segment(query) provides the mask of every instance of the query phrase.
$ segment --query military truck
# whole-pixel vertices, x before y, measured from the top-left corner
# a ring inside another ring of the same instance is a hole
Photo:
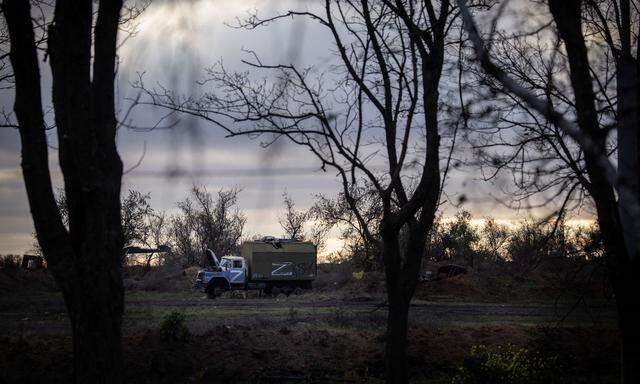
[[[195,281],[196,288],[203,288],[209,298],[214,298],[223,292],[231,290],[259,290],[269,295],[283,293],[287,295],[312,288],[312,282],[317,274],[317,254],[315,245],[309,242],[303,242],[293,239],[277,239],[273,237],[266,237],[258,241],[250,241],[242,243],[240,256],[224,256],[218,261],[217,256],[210,250],[205,251],[212,267],[198,271]]]

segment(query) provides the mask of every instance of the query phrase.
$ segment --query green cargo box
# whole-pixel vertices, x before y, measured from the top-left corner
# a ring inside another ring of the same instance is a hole
[[[306,242],[289,242],[275,243],[258,241],[244,242],[242,248],[242,254],[248,265],[248,272],[250,280],[255,281],[281,281],[285,280],[290,281],[310,281],[315,279],[317,271],[317,259],[316,248],[312,243]]]

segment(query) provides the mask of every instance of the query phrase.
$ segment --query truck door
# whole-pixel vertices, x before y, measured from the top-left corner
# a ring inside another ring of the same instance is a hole
[[[246,272],[243,260],[233,260],[232,265],[230,269],[230,283],[233,285],[244,285],[246,278]]]

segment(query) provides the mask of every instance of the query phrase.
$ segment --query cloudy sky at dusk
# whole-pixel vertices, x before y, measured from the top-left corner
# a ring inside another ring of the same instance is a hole
[[[170,129],[140,130],[134,131],[123,128],[119,131],[118,142],[125,169],[134,168],[124,175],[123,190],[132,189],[150,193],[153,209],[173,211],[177,201],[183,200],[192,184],[204,185],[210,191],[235,187],[241,188],[239,206],[247,215],[246,234],[281,234],[277,218],[282,206],[281,194],[285,191],[291,195],[300,209],[310,207],[315,194],[335,195],[340,187],[334,171],[321,172],[318,161],[306,150],[282,141],[267,149],[261,148],[258,141],[243,137],[228,139],[220,129],[188,119],[181,119]],[[243,50],[255,50],[264,62],[322,66],[330,65],[334,61],[332,39],[322,27],[305,19],[281,21],[253,31],[232,28],[224,24],[247,15],[248,10],[258,9],[261,15],[268,15],[290,7],[315,7],[314,3],[276,1],[221,0],[217,1],[155,1],[139,19],[138,33],[126,41],[119,51],[121,62],[118,74],[118,100],[123,115],[129,100],[137,95],[130,85],[142,75],[147,87],[164,86],[186,94],[202,91],[195,81],[202,79],[204,68],[222,60],[227,68],[233,70],[248,70],[239,60],[248,56]],[[4,127],[0,132],[0,253],[22,253],[28,251],[32,242],[32,223],[19,167],[20,151],[18,131]],[[464,206],[476,217],[491,216],[503,219],[514,219],[526,213],[509,210],[499,203],[500,193],[495,183],[481,182],[477,169],[463,168],[451,173],[446,190],[453,200],[463,192],[468,199]],[[131,113],[132,123],[139,127],[147,127],[155,124],[164,112],[150,107],[139,106]],[[50,158],[56,187],[61,187],[61,175],[57,164],[56,139],[53,129],[50,133]],[[50,106],[50,76],[47,63],[42,63],[43,103]],[[12,109],[12,90],[0,91],[0,104],[6,112]],[[328,244],[330,251],[340,245],[335,232]],[[442,212],[446,217],[456,210],[449,205],[444,205]],[[461,143],[460,149],[463,154],[467,144]]]

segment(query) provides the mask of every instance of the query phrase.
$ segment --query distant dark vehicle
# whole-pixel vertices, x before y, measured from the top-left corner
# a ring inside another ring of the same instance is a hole
[[[442,266],[438,268],[438,270],[437,274],[438,278],[446,278],[462,274],[466,274],[467,273],[467,269],[466,267],[454,264],[448,264]]]
[[[419,276],[418,279],[419,281],[424,282],[432,281],[434,279],[432,271],[422,271]]]
[[[130,246],[123,248],[123,251],[125,255],[132,254],[137,254],[160,253],[166,253],[171,251],[170,247],[166,245],[161,245],[156,248],[146,248],[134,246]]]
[[[22,262],[21,264],[24,269],[32,270],[36,269],[40,269],[44,267],[44,259],[42,256],[32,255],[23,255]]]

